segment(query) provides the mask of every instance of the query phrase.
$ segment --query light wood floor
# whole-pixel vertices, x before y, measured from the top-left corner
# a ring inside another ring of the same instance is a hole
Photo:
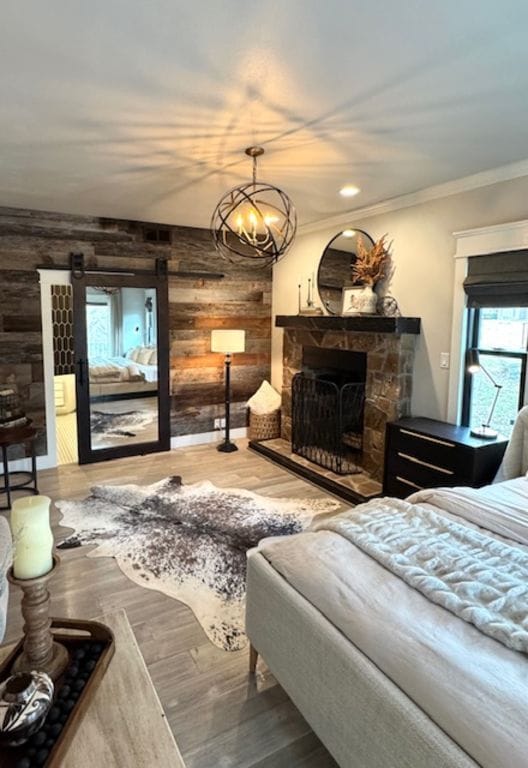
[[[335,763],[261,661],[256,680],[247,674],[248,652],[224,653],[209,642],[189,608],[165,595],[138,587],[125,577],[111,558],[87,558],[85,547],[61,552],[62,564],[51,584],[53,615],[88,618],[121,608],[126,610],[173,732],[189,768],[335,768]],[[247,450],[245,441],[239,441],[240,450],[234,454],[220,454],[210,445],[165,453],[82,466],[71,465],[39,472],[40,491],[54,499],[84,497],[91,485],[102,483],[127,483],[148,484],[172,474],[180,474],[186,484],[208,479],[222,487],[242,487],[270,496],[323,498],[324,492]],[[12,588],[5,642],[17,639],[21,631],[20,594]],[[58,514],[54,509],[52,519],[57,540],[63,538],[69,530],[58,526]]]
[[[68,414],[56,415],[56,435],[57,457],[57,462],[60,466],[78,462],[77,433],[77,416],[76,411]]]

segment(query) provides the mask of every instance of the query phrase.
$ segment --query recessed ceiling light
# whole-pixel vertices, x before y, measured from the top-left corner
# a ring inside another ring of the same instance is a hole
[[[355,235],[355,231],[351,229],[345,229],[342,233],[343,236],[349,238],[353,237]]]
[[[351,197],[357,195],[361,190],[356,186],[351,184],[347,184],[340,189],[339,194],[344,197]]]

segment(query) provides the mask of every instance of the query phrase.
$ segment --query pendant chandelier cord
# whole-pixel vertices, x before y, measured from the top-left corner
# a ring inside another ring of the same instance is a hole
[[[253,186],[257,185],[256,184],[257,170],[257,157],[255,154],[253,157]]]

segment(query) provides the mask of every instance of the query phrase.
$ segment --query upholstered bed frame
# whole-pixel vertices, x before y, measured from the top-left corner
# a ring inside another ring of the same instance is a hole
[[[252,646],[264,660],[318,736],[342,768],[478,768],[477,764],[330,622],[278,574],[256,548],[249,553],[247,586],[248,590],[246,628]]]

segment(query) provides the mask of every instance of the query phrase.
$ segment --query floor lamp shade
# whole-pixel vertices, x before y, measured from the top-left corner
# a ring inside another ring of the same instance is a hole
[[[227,354],[240,353],[245,351],[245,330],[213,330],[211,333],[211,351]]]

